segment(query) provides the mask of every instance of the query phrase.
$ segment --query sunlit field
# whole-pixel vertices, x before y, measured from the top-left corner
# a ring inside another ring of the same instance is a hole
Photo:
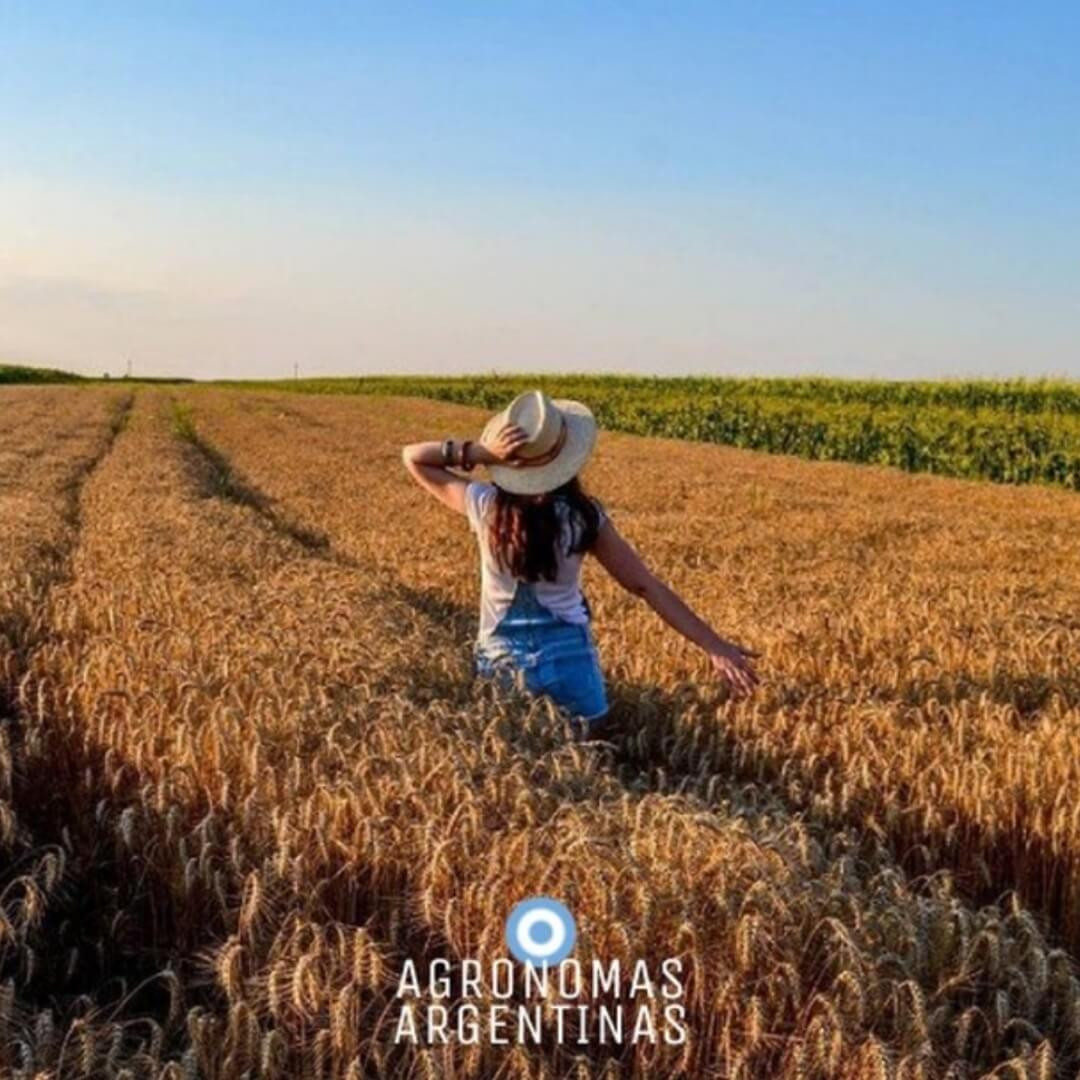
[[[479,573],[469,529],[408,482],[399,463],[402,443],[478,432],[485,410],[391,395],[334,396],[180,386],[0,387],[0,1075],[17,1077],[248,1078],[427,1077],[1076,1078],[1080,1062],[1080,495],[1064,486],[996,484],[605,431],[583,480],[650,563],[720,630],[760,651],[763,685],[750,701],[731,702],[700,656],[592,567],[585,579],[617,721],[609,742],[577,743],[545,702],[501,698],[469,677]],[[396,1041],[398,975],[405,960],[491,963],[506,955],[503,926],[515,901],[541,893],[563,899],[578,920],[580,960],[683,962],[687,1039],[602,1045],[575,1037],[520,1046]]]

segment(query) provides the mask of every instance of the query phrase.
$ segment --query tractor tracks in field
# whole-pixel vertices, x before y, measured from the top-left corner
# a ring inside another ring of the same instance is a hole
[[[461,635],[472,632],[473,614],[460,605],[434,591],[414,588],[391,576],[393,572],[384,566],[360,560],[336,547],[326,532],[302,522],[282,511],[275,499],[237,472],[228,456],[199,432],[188,409],[174,401],[172,405],[173,432],[193,451],[188,463],[193,482],[204,497],[222,498],[253,513],[272,532],[299,547],[304,556],[320,559],[347,570],[378,577],[381,581],[375,592],[383,599],[403,602],[419,614]]]
[[[50,622],[50,600],[54,593],[75,579],[75,558],[83,536],[82,498],[86,486],[108,460],[128,424],[135,401],[135,390],[117,398],[99,444],[77,464],[58,489],[62,533],[43,550],[28,587],[31,600],[8,633],[13,643],[11,680],[0,688],[0,712],[10,753],[10,801],[22,838],[23,855],[8,865],[0,881],[6,893],[10,880],[43,853],[50,853],[56,872],[54,887],[43,892],[40,917],[31,937],[33,954],[12,986],[15,1010],[41,1016],[46,1009],[63,1013],[62,1000],[75,997],[79,990],[63,973],[72,974],[73,956],[64,930],[86,913],[82,903],[87,880],[95,876],[98,869],[73,840],[71,831],[52,812],[57,785],[42,784],[41,728],[49,722],[23,686],[40,649],[64,634]]]
[[[52,545],[44,552],[40,568],[34,573],[30,588],[34,601],[34,616],[28,615],[12,628],[12,637],[18,644],[15,650],[15,685],[28,668],[30,657],[48,631],[39,620],[52,590],[71,578],[73,556],[78,547],[82,531],[81,494],[90,477],[101,467],[129,422],[136,392],[132,391],[118,400],[109,419],[101,445],[89,456],[77,464],[60,490],[62,502],[61,517],[65,527],[65,534],[60,542]],[[0,683],[0,717],[9,717],[9,732],[15,741],[22,737],[16,686],[7,687]]]
[[[48,1031],[70,1032],[100,1018],[107,1035],[88,1038],[140,1052],[124,1027],[136,1024],[157,1047],[158,1061],[193,1060],[184,1022],[185,1006],[216,1016],[222,997],[206,973],[206,954],[222,943],[224,917],[198,920],[199,898],[177,904],[168,870],[138,844],[138,835],[163,836],[170,825],[143,790],[148,778],[91,731],[92,718],[67,682],[107,624],[93,627],[93,609],[110,583],[95,579],[94,543],[127,547],[122,514],[98,521],[105,508],[125,504],[134,450],[122,441],[136,406],[134,392],[120,401],[99,448],[76,469],[63,488],[64,537],[39,581],[32,623],[23,628],[10,703],[13,770],[12,804],[23,833],[35,850],[61,853],[64,870],[34,933],[33,973],[18,984],[15,1006],[20,1015],[54,1014]],[[198,464],[194,493],[222,495],[239,504],[306,551],[319,548],[318,540],[279,521],[253,493],[245,492],[211,448],[195,446],[185,465]],[[134,432],[164,428],[164,394],[140,393]],[[28,1035],[28,1052],[43,1069],[53,1061]],[[101,685],[99,698],[126,697],[121,681]],[[135,545],[147,518],[129,523]],[[183,807],[195,820],[205,807]],[[87,493],[97,478],[105,487]],[[101,474],[111,463],[120,473]],[[0,1048],[0,1073],[7,1060]]]
[[[200,434],[187,407],[173,399],[171,403],[173,433],[191,448],[193,455],[189,462],[192,478],[203,495],[209,497],[220,497],[252,511],[275,532],[295,542],[308,553],[332,559],[342,565],[350,565],[340,553],[334,551],[326,534],[306,527],[286,517],[277,510],[272,499],[237,474],[227,456]]]

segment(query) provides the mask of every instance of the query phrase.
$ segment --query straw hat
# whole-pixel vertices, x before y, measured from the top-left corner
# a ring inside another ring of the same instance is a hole
[[[513,460],[504,464],[488,466],[493,482],[508,492],[519,494],[542,494],[556,489],[574,477],[584,465],[594,448],[597,432],[596,422],[590,410],[580,402],[562,399],[553,400],[541,391],[530,391],[517,396],[506,409],[492,417],[484,429],[482,438],[485,442],[507,423],[523,428],[530,437]]]

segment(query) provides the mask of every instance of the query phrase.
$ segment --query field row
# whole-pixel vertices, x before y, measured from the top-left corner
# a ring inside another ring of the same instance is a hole
[[[604,428],[641,435],[712,442],[818,460],[837,460],[893,466],[906,470],[1016,484],[1048,483],[1080,491],[1080,390],[1072,383],[864,383],[833,380],[634,379],[611,377],[531,377],[470,378],[378,377],[358,379],[316,379],[268,384],[279,389],[326,394],[379,394],[420,396],[496,410],[516,393],[539,384],[554,397],[576,397],[589,403]]]
[[[34,736],[18,710],[18,687],[33,651],[52,631],[42,613],[46,595],[67,573],[68,557],[78,537],[79,484],[104,457],[123,426],[131,397],[111,391],[6,389],[0,402],[0,755],[0,1066],[5,1076],[32,1075],[33,1056],[28,1039],[35,1041],[44,1055],[55,1059],[62,1035],[75,1023],[105,1039],[111,1033],[93,1020],[94,1005],[79,1005],[72,996],[57,1012],[52,996],[73,966],[74,935],[72,898],[86,888],[90,852],[74,850],[61,833],[49,827],[39,794],[27,777],[28,763],[35,753]]]

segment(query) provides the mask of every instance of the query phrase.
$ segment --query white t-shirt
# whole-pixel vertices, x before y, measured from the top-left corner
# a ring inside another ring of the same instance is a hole
[[[496,491],[494,484],[470,481],[466,488],[466,512],[470,526],[477,535],[481,559],[481,588],[479,638],[482,642],[491,635],[511,605],[519,579],[501,569],[489,547],[488,538],[489,514],[493,513]],[[575,624],[588,624],[589,615],[580,586],[580,575],[583,553],[569,553],[572,526],[564,516],[564,529],[560,548],[557,554],[557,572],[555,581],[540,580],[534,583],[535,597],[545,608],[564,621]],[[565,503],[559,502],[558,506],[568,509]],[[605,519],[601,510],[600,521]]]

